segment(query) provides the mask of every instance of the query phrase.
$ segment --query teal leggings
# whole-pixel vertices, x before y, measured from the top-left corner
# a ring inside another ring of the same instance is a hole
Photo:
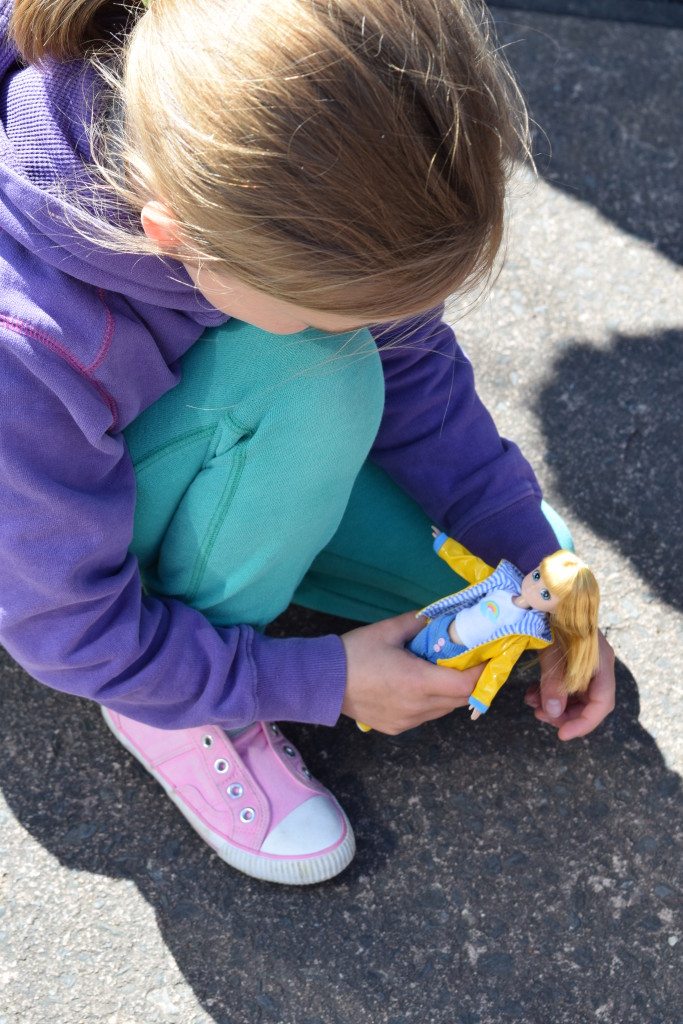
[[[422,606],[465,585],[432,551],[430,524],[420,507],[366,458],[380,424],[384,394],[379,355],[371,335],[365,330],[334,336],[311,330],[291,336],[272,335],[235,320],[224,327],[206,332],[182,360],[182,382],[138,418],[125,432],[138,480],[133,549],[139,560],[144,584],[149,593],[178,598],[201,610],[214,625],[250,624],[261,630],[293,601],[310,608],[368,622]]]

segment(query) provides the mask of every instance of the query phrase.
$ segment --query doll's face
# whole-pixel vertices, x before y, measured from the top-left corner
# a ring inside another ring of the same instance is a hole
[[[524,577],[521,590],[521,596],[528,606],[541,612],[550,613],[554,612],[560,600],[549,591],[538,567]]]

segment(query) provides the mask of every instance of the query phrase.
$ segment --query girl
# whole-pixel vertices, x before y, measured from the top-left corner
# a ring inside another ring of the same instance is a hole
[[[451,0],[161,0],[128,4],[75,0],[0,0],[0,197],[2,304],[0,323],[2,643],[27,671],[44,684],[100,702],[111,730],[158,779],[191,823],[225,860],[251,875],[287,883],[318,881],[338,873],[354,855],[352,828],[331,794],[313,779],[271,719],[334,724],[342,712],[392,734],[465,705],[479,670],[454,673],[414,658],[403,646],[416,632],[413,614],[385,619],[443,593],[448,572],[432,570],[422,542],[425,512],[490,561],[504,552],[524,569],[558,546],[532,472],[514,445],[501,439],[474,391],[471,369],[439,315],[447,294],[486,279],[500,244],[507,173],[526,130],[517,92],[488,35],[482,4]],[[273,640],[260,630],[292,600],[371,623],[339,637]],[[589,732],[610,709],[614,679],[605,643],[602,667],[583,702],[555,715],[562,739]],[[557,672],[545,667],[542,718],[559,690]]]
[[[407,645],[410,651],[434,663],[460,669],[483,662],[487,663],[469,700],[473,720],[485,713],[520,655],[527,649],[542,650],[558,639],[564,662],[564,688],[568,694],[582,693],[599,665],[598,632],[599,587],[592,571],[571,551],[560,550],[545,557],[539,566],[525,575],[505,559],[494,569],[433,527],[434,548],[450,567],[468,580],[469,587],[434,603],[420,612],[429,624]]]

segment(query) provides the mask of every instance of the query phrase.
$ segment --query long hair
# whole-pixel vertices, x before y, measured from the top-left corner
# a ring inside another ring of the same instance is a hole
[[[68,61],[82,56],[108,42],[115,33],[135,16],[136,7],[141,14],[147,5],[144,0],[129,0],[125,3],[120,0],[15,0],[12,16],[12,30],[15,41],[25,60],[30,63],[39,63],[48,57],[58,61]]]
[[[561,646],[566,662],[564,681],[566,692],[571,694],[585,690],[599,663],[598,642],[598,615],[600,595],[597,580],[588,566],[571,551],[561,550],[545,558],[540,565],[540,572],[551,594],[559,599],[559,604],[550,617],[552,628]]]
[[[93,129],[93,155],[106,190],[135,215],[136,230],[117,231],[115,216],[104,233],[108,245],[125,251],[154,252],[139,229],[139,212],[150,199],[162,200],[174,214],[183,243],[179,258],[199,259],[272,296],[317,310],[381,320],[423,309],[455,291],[488,282],[503,238],[506,189],[513,162],[527,151],[527,114],[510,70],[496,46],[483,0],[149,0],[149,5],[88,0],[15,0],[13,28],[18,46],[28,61],[67,60],[86,55],[99,66],[113,98]]]

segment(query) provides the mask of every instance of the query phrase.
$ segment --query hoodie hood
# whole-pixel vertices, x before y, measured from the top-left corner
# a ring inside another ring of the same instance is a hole
[[[98,89],[97,77],[86,61],[74,61],[64,64],[48,61],[42,67],[24,66],[8,33],[13,3],[0,0],[0,193],[0,227],[41,260],[80,282],[125,296],[134,306],[138,303],[179,311],[201,326],[220,325],[228,319],[195,290],[181,263],[154,256],[114,253],[84,237],[73,224],[81,213],[68,198],[69,190],[83,192],[89,178],[90,149],[87,131]]]

